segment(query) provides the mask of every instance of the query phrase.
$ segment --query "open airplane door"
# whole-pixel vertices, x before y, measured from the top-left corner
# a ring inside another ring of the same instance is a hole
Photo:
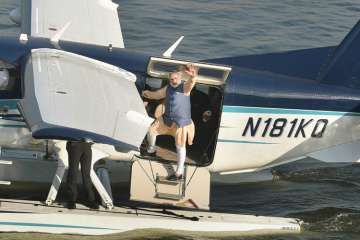
[[[198,136],[195,144],[187,152],[187,158],[183,178],[177,181],[171,181],[167,180],[167,176],[174,174],[176,167],[176,153],[165,144],[161,144],[161,138],[157,142],[157,160],[152,161],[136,158],[132,166],[131,176],[130,199],[137,201],[145,202],[197,209],[209,209],[210,205],[210,173],[204,166],[208,164],[208,161],[202,161],[204,155],[209,162],[208,150],[216,138],[218,127],[218,122],[211,126],[207,125],[207,135],[201,136],[205,131],[200,132],[199,129],[205,126],[203,120],[192,116]],[[201,100],[213,98],[212,100],[217,99],[211,109],[217,109],[220,113],[222,106],[222,98],[223,90],[227,79],[232,69],[230,66],[180,60],[168,58],[150,57],[147,69],[147,73],[151,78],[151,83],[158,82],[158,86],[162,85],[163,78],[167,78],[172,71],[178,70],[188,64],[192,64],[197,71],[196,84],[201,85],[199,89],[194,88],[193,92],[192,111],[203,113],[203,108],[197,107],[207,101],[198,101]],[[188,76],[184,74],[181,80],[187,80]],[[199,139],[200,135],[202,138],[202,143]],[[209,146],[204,148],[201,146]]]
[[[88,140],[94,142],[113,145],[122,151],[137,150],[141,143],[152,121],[148,116],[135,86],[136,76],[131,73],[117,67],[98,61],[78,55],[62,51],[50,49],[38,49],[32,51],[26,62],[24,74],[24,97],[19,104],[19,108],[31,131],[34,138],[47,139],[78,140]]]

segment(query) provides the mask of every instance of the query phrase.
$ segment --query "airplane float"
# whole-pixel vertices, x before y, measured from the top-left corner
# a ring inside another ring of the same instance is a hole
[[[162,56],[154,56],[125,49],[116,4],[108,0],[30,0],[21,2],[21,6],[10,13],[10,18],[21,26],[21,36],[0,37],[0,99],[2,135],[0,140],[3,169],[22,161],[41,162],[57,161],[57,168],[45,204],[54,206],[58,190],[68,166],[67,153],[65,147],[66,140],[93,141],[93,167],[100,160],[104,162],[125,162],[129,167],[124,167],[125,171],[131,171],[130,200],[153,203],[164,206],[178,206],[194,210],[180,211],[183,218],[168,219],[168,215],[161,213],[151,217],[143,217],[139,214],[122,217],[103,214],[86,216],[86,225],[76,224],[85,216],[75,211],[59,214],[39,220],[44,215],[54,214],[44,206],[37,212],[23,217],[23,222],[18,224],[16,215],[10,213],[0,216],[0,230],[66,232],[89,234],[104,234],[142,228],[159,228],[196,231],[292,231],[296,232],[300,230],[299,222],[294,219],[263,217],[204,212],[210,208],[210,173],[235,174],[254,172],[309,157],[326,162],[358,162],[360,155],[360,114],[359,110],[360,92],[360,65],[356,54],[360,49],[360,22],[356,25],[338,46],[334,46],[274,53],[197,61],[172,58],[172,54],[183,38],[178,39]],[[141,91],[157,89],[167,84],[167,73],[189,63],[194,65],[198,74],[196,86],[191,95],[192,117],[197,131],[193,146],[189,147],[184,179],[177,181],[167,181],[166,176],[174,171],[175,161],[174,145],[170,137],[160,137],[157,142],[157,158],[141,158],[141,145],[154,116],[159,101],[151,102],[145,107]],[[120,208],[113,209],[111,178],[116,172],[103,167],[91,170],[91,178],[106,208],[118,213]],[[20,202],[3,204],[3,208],[16,209]],[[41,175],[36,169],[22,170],[33,176]],[[2,184],[12,184],[4,178]],[[67,227],[73,222],[77,227]]]

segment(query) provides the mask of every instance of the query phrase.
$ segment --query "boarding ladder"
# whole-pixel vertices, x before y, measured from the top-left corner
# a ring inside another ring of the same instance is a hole
[[[205,168],[198,167],[193,165],[185,165],[184,175],[182,179],[175,181],[171,181],[167,180],[167,176],[174,174],[176,167],[176,162],[166,161],[158,161],[136,158],[132,165],[131,174],[130,200],[160,204],[169,205],[182,207],[200,209],[209,209],[210,187],[210,172]]]

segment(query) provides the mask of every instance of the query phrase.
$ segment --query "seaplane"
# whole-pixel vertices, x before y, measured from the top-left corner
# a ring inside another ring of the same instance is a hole
[[[360,158],[360,65],[356,54],[360,49],[360,22],[358,22],[339,45],[274,53],[194,61],[172,57],[183,36],[159,56],[136,52],[125,48],[118,13],[118,5],[109,0],[22,0],[20,6],[9,13],[10,18],[21,27],[21,35],[0,37],[0,115],[1,133],[0,142],[1,184],[10,189],[14,182],[48,182],[49,187],[47,197],[43,202],[15,199],[1,199],[0,231],[68,233],[85,234],[110,234],[139,229],[157,228],[182,231],[235,233],[239,232],[284,233],[301,231],[301,220],[278,217],[266,217],[212,212],[210,204],[210,183],[212,174],[241,174],[252,173],[309,157],[325,162],[358,162]],[[194,144],[188,147],[184,179],[169,182],[166,177],[175,170],[176,156],[172,137],[163,136],[157,139],[157,156],[153,158],[140,157],[144,139],[160,101],[152,101],[145,105],[141,95],[141,91],[157,89],[167,84],[168,73],[190,63],[197,69],[197,83],[191,94],[192,116],[196,130]],[[65,146],[68,140],[91,141],[93,154],[91,177],[105,210],[91,211],[84,208],[69,211],[56,201],[60,186],[66,177],[68,158]],[[130,200],[162,207],[161,211],[156,208],[135,208],[113,205],[112,184],[120,178],[130,179]]]

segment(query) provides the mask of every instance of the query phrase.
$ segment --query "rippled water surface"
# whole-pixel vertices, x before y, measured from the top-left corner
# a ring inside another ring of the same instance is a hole
[[[180,36],[186,37],[175,53],[175,57],[195,59],[206,59],[247,54],[271,52],[333,45],[337,45],[351,28],[360,18],[360,0],[272,0],[193,0],[117,0],[120,6],[119,10],[126,48],[156,54],[160,54]],[[305,230],[301,235],[283,236],[245,237],[231,237],[233,239],[360,239],[360,166],[332,166],[320,165],[315,168],[308,168],[312,163],[300,163],[280,168],[281,181],[246,184],[212,184],[212,205],[214,209],[228,212],[297,217],[305,221]],[[7,14],[9,10],[17,6],[20,2],[13,0],[0,0],[0,35],[18,34],[20,29],[9,20]],[[141,234],[142,239],[168,239],[167,234],[150,234],[149,238]],[[197,237],[173,235],[171,239],[192,239]],[[136,240],[140,236],[130,236]]]

